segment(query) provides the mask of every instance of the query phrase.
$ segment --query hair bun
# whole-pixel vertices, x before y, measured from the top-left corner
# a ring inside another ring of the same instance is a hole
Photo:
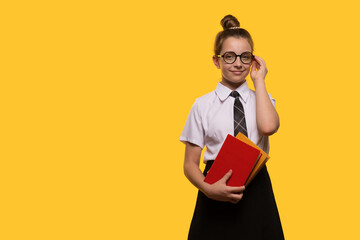
[[[221,21],[220,23],[222,26],[224,30],[225,30],[233,28],[239,28],[240,26],[240,24],[236,17],[235,17],[231,15],[226,15]]]

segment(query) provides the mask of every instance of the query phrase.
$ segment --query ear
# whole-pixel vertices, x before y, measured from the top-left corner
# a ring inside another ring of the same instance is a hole
[[[219,58],[214,55],[213,57],[213,61],[215,65],[219,70],[220,68]]]

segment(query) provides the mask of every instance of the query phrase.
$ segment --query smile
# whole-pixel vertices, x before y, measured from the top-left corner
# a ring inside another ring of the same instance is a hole
[[[244,72],[245,71],[230,71],[235,74],[240,74]]]

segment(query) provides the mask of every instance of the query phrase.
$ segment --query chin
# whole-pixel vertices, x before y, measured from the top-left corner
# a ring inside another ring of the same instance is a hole
[[[246,81],[246,78],[243,76],[233,76],[227,77],[223,76],[223,81],[224,81],[229,84],[234,85],[240,85]]]
[[[236,81],[232,80],[228,81],[230,80],[223,81],[225,80],[222,80],[224,85],[234,90],[244,83],[246,81],[244,80],[240,80]]]
[[[225,78],[228,82],[235,83],[240,83],[245,82],[245,77],[243,76],[230,76],[232,77]]]
[[[234,84],[241,84],[245,82],[247,80],[243,79],[237,79],[235,80],[230,80],[229,82],[233,83]]]

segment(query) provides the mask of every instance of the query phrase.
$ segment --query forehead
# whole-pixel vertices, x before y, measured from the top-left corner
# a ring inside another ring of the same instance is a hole
[[[226,39],[225,39],[223,43],[221,52],[224,53],[222,52],[232,51],[238,54],[249,51],[251,52],[251,47],[247,40],[244,38],[240,38],[230,37]]]

